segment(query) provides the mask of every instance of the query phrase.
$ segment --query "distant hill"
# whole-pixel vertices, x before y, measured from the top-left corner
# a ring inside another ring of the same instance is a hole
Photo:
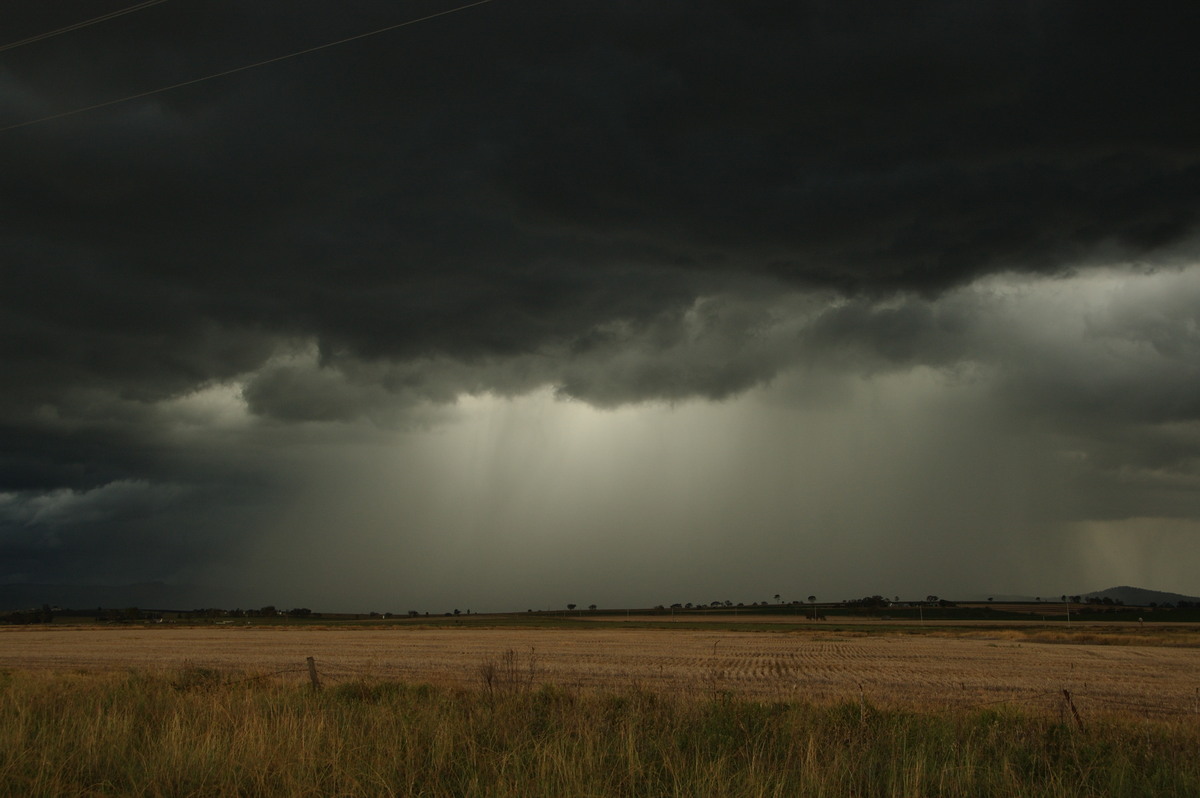
[[[1152,603],[1160,605],[1165,603],[1178,604],[1181,600],[1200,604],[1200,598],[1175,593],[1151,590],[1127,586],[1119,586],[1100,591],[1086,594],[1083,598],[1110,598],[1115,601],[1119,601],[1128,606],[1146,606]]]

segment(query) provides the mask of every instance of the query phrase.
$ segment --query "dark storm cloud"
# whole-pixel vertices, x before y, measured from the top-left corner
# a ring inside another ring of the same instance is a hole
[[[794,285],[868,292],[938,291],[994,269],[1059,271],[1098,254],[1150,258],[1193,231],[1198,210],[1200,110],[1169,76],[1192,71],[1191,18],[1173,8],[1128,15],[1116,5],[933,4],[893,12],[851,5],[702,3],[647,10],[642,3],[496,3],[408,29],[129,104],[5,134],[6,246],[20,264],[5,280],[21,340],[45,339],[51,355],[94,361],[51,337],[129,334],[123,361],[94,368],[153,392],[245,371],[264,357],[259,340],[213,353],[211,338],[237,324],[280,335],[314,336],[325,353],[380,357],[513,355],[587,338],[596,328],[617,320],[643,323],[686,309],[698,295],[737,288],[747,274],[767,274]],[[317,5],[169,4],[5,54],[5,86],[51,111],[170,84],[398,21],[392,4],[357,3],[332,17]],[[21,33],[57,24],[25,11]],[[6,120],[29,110],[10,100]],[[447,8],[417,3],[406,15]]]
[[[1110,341],[1154,352],[1131,369],[1101,348],[1054,349],[1052,336],[1026,340],[965,287],[990,274],[1063,275],[1100,261],[1169,269],[1195,255],[1200,176],[1200,111],[1184,79],[1197,73],[1197,10],[1176,5],[1129,10],[1126,4],[932,3],[894,8],[850,3],[496,2],[227,77],[0,134],[0,359],[4,374],[0,491],[10,491],[3,530],[84,527],[25,512],[39,502],[130,484],[233,491],[279,441],[193,457],[187,422],[165,417],[162,405],[232,382],[262,424],[394,423],[467,392],[517,395],[550,384],[563,396],[606,407],[641,401],[731,397],[798,365],[847,373],[988,363],[1009,403],[1065,418],[1084,408],[1086,437],[1112,417],[1123,425],[1196,419],[1194,314],[1178,303],[1154,318],[1134,308],[1095,327]],[[0,127],[171,85],[451,8],[445,3],[201,2],[174,0],[110,22],[0,53]],[[13,41],[121,7],[123,3],[26,4],[6,15],[3,40]],[[129,501],[108,505],[111,517],[144,518]]]
[[[69,581],[86,584],[106,580],[133,583],[146,573],[176,575],[191,565],[222,557],[222,552],[236,548],[238,538],[246,534],[245,519],[238,519],[233,510],[242,509],[239,493],[224,486],[219,493],[191,486],[138,480],[112,482],[90,490],[56,489],[48,492],[0,494],[0,583]]]

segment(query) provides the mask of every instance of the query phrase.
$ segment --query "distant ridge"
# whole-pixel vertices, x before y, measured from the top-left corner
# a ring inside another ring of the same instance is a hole
[[[1200,604],[1200,598],[1174,593],[1127,586],[1119,586],[1096,592],[1086,594],[1083,598],[1110,598],[1115,601],[1119,601],[1128,606],[1147,606],[1152,603],[1160,605],[1167,603],[1176,604],[1182,600]]]

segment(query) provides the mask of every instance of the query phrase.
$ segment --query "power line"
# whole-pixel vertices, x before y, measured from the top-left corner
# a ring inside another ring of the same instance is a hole
[[[148,0],[127,8],[111,12],[97,17],[4,45],[0,45],[0,52],[3,52],[54,37],[66,33],[84,28],[166,2],[168,0]]]
[[[492,2],[492,0],[478,0],[457,7],[410,20],[272,58],[143,92],[79,108],[0,128],[1,133],[79,114],[151,96],[257,68],[384,33],[462,11]],[[165,0],[153,0],[153,2],[165,2]]]

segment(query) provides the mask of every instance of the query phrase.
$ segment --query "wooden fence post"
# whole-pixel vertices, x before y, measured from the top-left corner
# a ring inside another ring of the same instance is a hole
[[[307,663],[310,680],[314,692],[321,690],[321,684],[319,680],[315,663],[314,657],[310,656],[307,659]]]
[[[1084,725],[1080,715],[1073,702],[1070,692],[1064,688],[1062,691],[1066,705],[1069,708],[1080,731],[1084,731]]]

